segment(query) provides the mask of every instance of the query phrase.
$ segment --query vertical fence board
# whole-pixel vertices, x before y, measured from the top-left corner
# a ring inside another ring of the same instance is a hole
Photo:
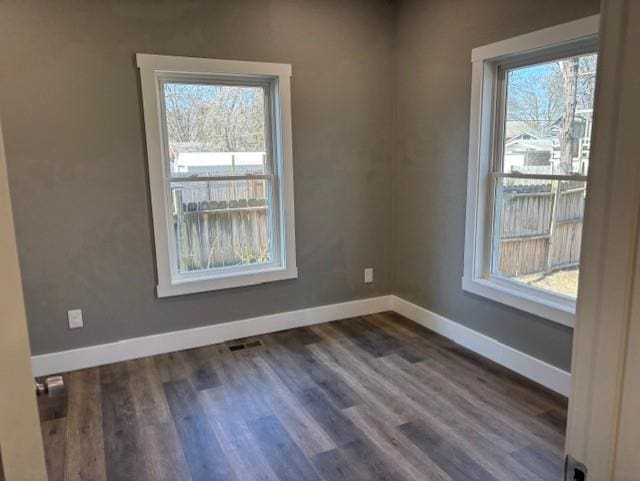
[[[503,179],[505,183],[501,210],[498,266],[500,274],[507,276],[518,276],[528,274],[549,272],[560,268],[578,265],[579,261],[584,211],[585,182],[562,181],[557,193],[553,190],[551,181],[541,180]],[[554,198],[557,194],[554,218]]]

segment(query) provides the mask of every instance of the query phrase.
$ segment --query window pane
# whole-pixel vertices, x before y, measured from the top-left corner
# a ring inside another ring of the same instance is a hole
[[[266,125],[264,88],[252,86],[235,86],[192,83],[164,82],[165,114],[171,175],[175,177],[258,174],[265,174],[266,152]]]
[[[508,70],[506,74],[506,110],[505,115],[503,161],[502,172],[516,172],[534,174],[587,174],[591,142],[597,54],[590,54],[561,59],[556,61]]]
[[[511,178],[499,178],[496,189],[496,199],[492,263],[492,273],[497,276],[521,282],[536,287],[575,298],[577,293],[586,182],[554,180],[538,180]]]
[[[269,219],[269,197],[270,181],[262,179],[238,179],[238,180],[182,182],[176,181],[171,183],[173,206],[173,225],[175,234],[178,269],[180,274],[223,267],[264,264],[272,261],[271,231]]]

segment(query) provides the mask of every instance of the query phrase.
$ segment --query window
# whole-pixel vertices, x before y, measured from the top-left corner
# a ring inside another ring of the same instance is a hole
[[[589,166],[596,77],[598,16],[595,16],[476,49],[472,53],[473,74],[465,256],[463,289],[568,325],[572,327],[577,293],[582,229]]]
[[[158,276],[157,294],[161,297],[235,287],[297,277],[294,231],[290,104],[290,65],[148,55],[138,54],[137,60],[141,76]]]

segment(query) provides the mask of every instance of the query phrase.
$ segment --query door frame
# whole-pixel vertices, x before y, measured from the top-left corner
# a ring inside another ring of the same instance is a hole
[[[630,384],[629,362],[638,362],[629,348],[630,334],[640,337],[639,292],[633,281],[640,273],[636,266],[639,255],[638,232],[640,213],[640,169],[637,126],[640,115],[640,94],[633,85],[640,76],[640,69],[635,59],[636,52],[632,46],[640,41],[640,4],[635,0],[602,0],[601,31],[593,147],[582,248],[580,281],[572,357],[572,389],[569,406],[566,452],[588,467],[588,480],[600,481],[633,479],[621,477],[619,454],[625,449],[621,435],[632,438],[626,418],[626,407],[633,390],[636,398],[640,393],[638,383]],[[640,462],[637,458],[626,462]]]
[[[31,358],[22,286],[15,235],[2,132],[2,126],[0,121],[0,264],[2,271],[0,278],[0,330],[1,334],[0,339],[0,446],[5,477],[7,481],[22,481],[47,480],[43,445],[31,364]]]

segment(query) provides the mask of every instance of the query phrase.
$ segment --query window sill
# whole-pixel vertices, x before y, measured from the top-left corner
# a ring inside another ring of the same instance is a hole
[[[162,298],[211,291],[227,289],[239,287],[262,284],[275,281],[290,279],[294,279],[298,277],[297,267],[293,267],[281,268],[277,268],[248,271],[221,276],[186,280],[165,284],[159,283],[157,287],[157,297]]]
[[[463,277],[462,284],[463,290],[524,311],[569,327],[573,328],[575,324],[575,301],[551,294],[539,295],[531,289],[508,281],[501,281],[496,279],[476,278]]]

